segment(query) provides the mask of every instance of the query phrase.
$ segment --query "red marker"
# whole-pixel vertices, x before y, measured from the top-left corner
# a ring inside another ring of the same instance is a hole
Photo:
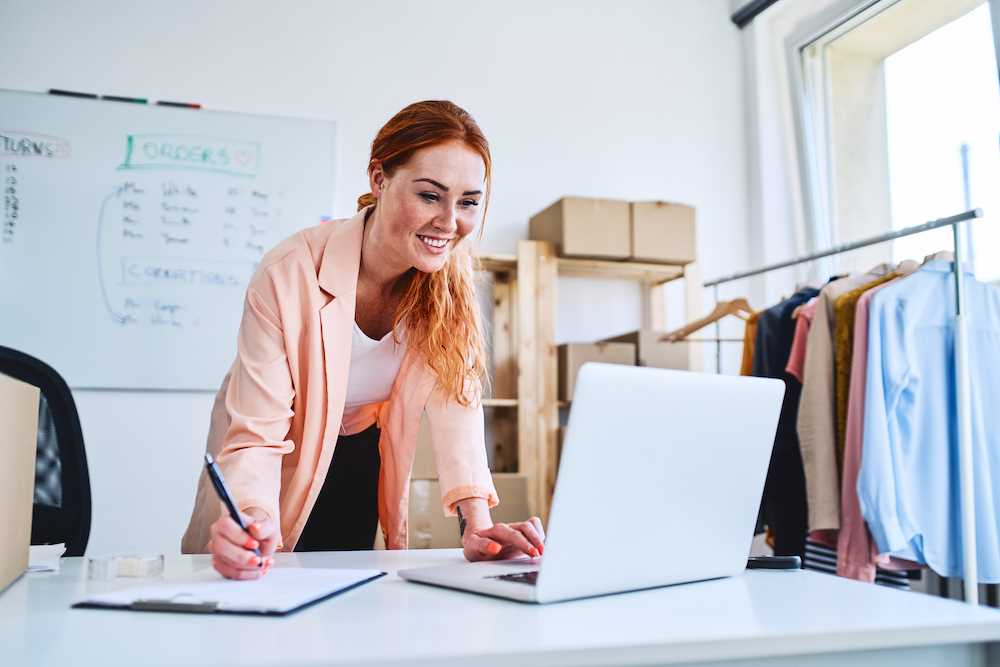
[[[195,109],[200,109],[203,107],[199,104],[195,103],[180,102],[166,101],[160,100],[156,102],[157,105],[173,107]]]

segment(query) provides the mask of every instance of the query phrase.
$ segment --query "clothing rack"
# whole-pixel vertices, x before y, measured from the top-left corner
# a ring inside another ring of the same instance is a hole
[[[763,274],[870,246],[948,226],[953,229],[954,259],[952,265],[956,294],[955,333],[954,353],[956,366],[955,382],[958,417],[961,522],[964,596],[967,603],[978,605],[978,576],[976,554],[975,512],[971,428],[970,383],[964,297],[964,280],[961,265],[964,242],[964,227],[961,223],[983,217],[982,209],[973,209],[951,216],[908,227],[862,240],[839,245],[798,258],[724,276],[703,283],[704,287],[712,287],[715,303],[719,302],[718,285]],[[717,364],[721,357],[721,345],[716,345]],[[718,338],[718,324],[716,324],[716,338]]]

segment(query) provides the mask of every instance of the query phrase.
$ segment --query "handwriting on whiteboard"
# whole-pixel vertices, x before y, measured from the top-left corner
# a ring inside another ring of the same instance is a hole
[[[277,241],[271,233],[280,220],[283,193],[271,191],[253,178],[259,158],[258,143],[216,138],[149,134],[126,136],[126,158],[119,170],[124,178],[113,186],[99,209],[97,255],[102,295],[111,320],[123,326],[147,326],[161,328],[194,328],[212,317],[221,290],[230,292],[233,299],[240,299],[264,251]]]
[[[153,170],[176,169],[208,171],[244,177],[256,177],[260,156],[259,143],[205,136],[158,134],[127,135],[125,157],[119,170]]]

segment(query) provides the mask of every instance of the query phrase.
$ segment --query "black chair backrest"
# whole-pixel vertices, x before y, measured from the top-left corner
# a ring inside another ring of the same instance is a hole
[[[39,462],[43,461],[48,452],[44,447],[47,423],[54,428],[58,452],[59,487],[57,495],[58,505],[47,502],[39,502],[39,492],[34,503],[31,544],[66,543],[66,556],[83,556],[88,542],[91,523],[91,492],[86,455],[79,417],[71,391],[61,376],[50,366],[37,358],[13,349],[0,346],[0,372],[40,388],[42,400],[40,421]]]

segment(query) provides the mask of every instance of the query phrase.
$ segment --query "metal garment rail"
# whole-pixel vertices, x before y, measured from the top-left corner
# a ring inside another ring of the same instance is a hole
[[[958,419],[961,525],[964,593],[966,602],[976,605],[979,597],[976,552],[974,484],[971,435],[970,380],[968,362],[968,345],[965,314],[964,279],[961,269],[964,227],[961,223],[983,217],[982,209],[974,209],[948,217],[935,220],[855,242],[839,245],[798,258],[714,279],[703,283],[704,287],[712,287],[715,303],[719,302],[718,285],[755,276],[835,255],[948,226],[953,229],[954,260],[952,264],[956,294],[955,333],[954,353],[956,368],[955,378]],[[717,365],[721,358],[721,346],[716,344]]]

